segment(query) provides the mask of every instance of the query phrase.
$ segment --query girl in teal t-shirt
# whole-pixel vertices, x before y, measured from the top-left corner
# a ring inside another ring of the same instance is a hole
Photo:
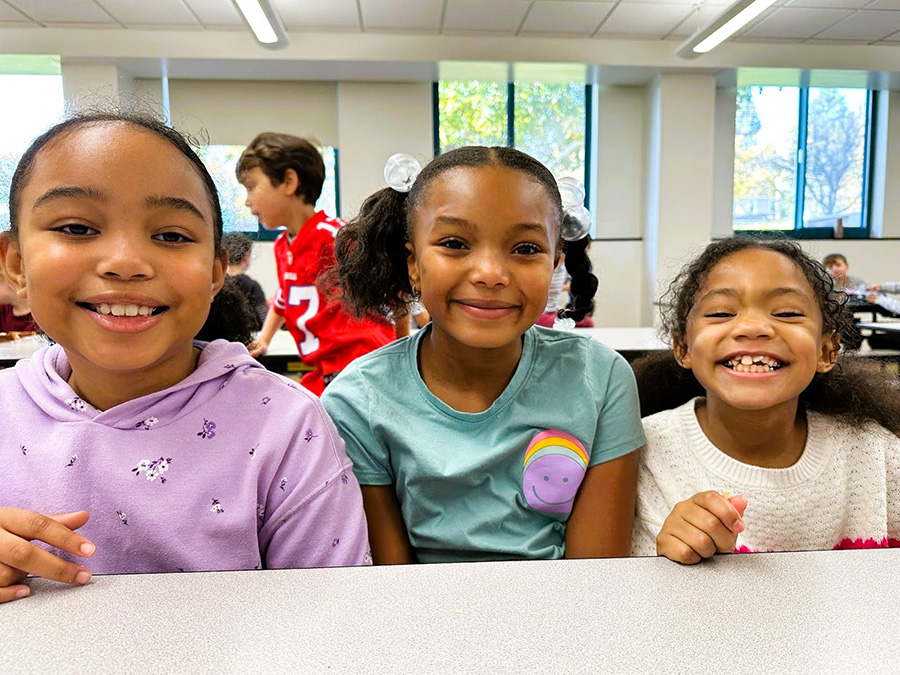
[[[576,302],[560,318],[578,320],[592,310],[597,283],[586,254],[588,213],[573,201],[571,184],[556,181],[543,164],[512,148],[466,147],[439,156],[418,173],[402,161],[385,168],[392,185],[366,199],[357,218],[339,231],[335,244],[337,263],[329,282],[340,288],[343,305],[363,316],[405,311],[412,300],[421,301],[433,321],[416,334],[355,360],[327,388],[322,400],[344,439],[363,492],[375,564],[496,559],[623,556],[629,552],[635,497],[636,451],[644,442],[633,375],[622,357],[587,336],[533,327],[546,305],[553,270],[563,251]],[[564,213],[560,187],[569,205]]]

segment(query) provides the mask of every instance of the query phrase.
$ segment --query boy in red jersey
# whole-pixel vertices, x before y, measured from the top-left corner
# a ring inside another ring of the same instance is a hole
[[[252,354],[257,357],[265,352],[273,336],[285,323],[296,343],[302,361],[314,369],[302,378],[301,384],[319,396],[337,374],[355,358],[386,344],[395,337],[390,323],[353,319],[336,302],[327,298],[317,286],[318,274],[334,263],[334,237],[343,222],[314,209],[325,179],[325,166],[318,149],[307,140],[288,134],[265,132],[254,138],[241,155],[236,168],[237,179],[247,190],[246,204],[266,229],[286,228],[274,241],[279,288]]]

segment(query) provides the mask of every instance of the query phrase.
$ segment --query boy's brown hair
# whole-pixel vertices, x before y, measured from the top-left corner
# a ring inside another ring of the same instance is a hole
[[[287,169],[292,169],[297,173],[299,185],[294,195],[301,197],[310,205],[314,205],[320,196],[325,179],[325,166],[321,154],[315,144],[309,140],[289,134],[270,132],[264,132],[257,135],[249,144],[241,155],[236,166],[236,175],[239,181],[243,174],[255,168],[261,169],[274,185],[279,185],[284,181]]]
[[[842,262],[846,265],[848,265],[846,257],[844,255],[837,253],[826,255],[823,259],[822,264],[826,269],[832,266],[838,262]]]

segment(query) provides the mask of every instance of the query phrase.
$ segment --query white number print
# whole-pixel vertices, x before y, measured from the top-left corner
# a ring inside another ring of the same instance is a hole
[[[291,306],[301,306],[306,303],[306,308],[296,321],[296,325],[300,332],[304,334],[304,339],[298,343],[298,347],[303,357],[318,350],[320,345],[319,338],[312,333],[306,326],[306,322],[317,314],[319,307],[319,295],[315,286],[290,286],[287,304]]]

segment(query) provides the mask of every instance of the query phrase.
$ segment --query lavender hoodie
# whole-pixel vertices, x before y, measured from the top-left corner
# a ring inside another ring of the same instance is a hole
[[[101,412],[77,396],[66,382],[71,370],[61,346],[52,346],[0,373],[0,504],[48,513],[88,510],[91,519],[80,531],[97,545],[96,553],[88,560],[60,554],[85,565],[95,574],[361,565],[371,563],[360,489],[340,437],[316,398],[300,386],[261,367],[240,344],[219,340],[209,343],[195,342],[202,351],[197,369],[177,385]]]

